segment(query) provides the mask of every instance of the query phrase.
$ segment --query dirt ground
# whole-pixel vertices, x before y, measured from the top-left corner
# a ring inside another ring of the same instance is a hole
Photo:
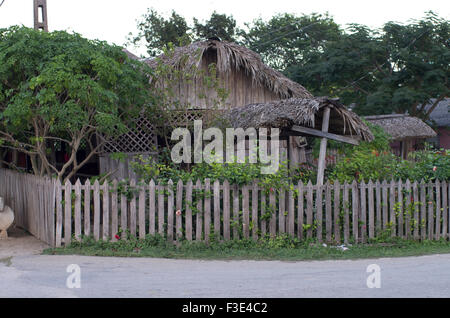
[[[0,261],[3,259],[7,259],[12,257],[26,255],[33,255],[40,254],[42,250],[49,247],[48,245],[38,240],[34,237],[25,231],[17,227],[13,227],[12,229],[8,230],[8,239],[4,240],[0,240]]]

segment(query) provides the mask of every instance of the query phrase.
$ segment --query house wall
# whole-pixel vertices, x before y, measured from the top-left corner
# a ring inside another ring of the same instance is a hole
[[[439,147],[442,148],[446,149],[450,149],[450,127],[439,127],[437,130],[439,143]]]

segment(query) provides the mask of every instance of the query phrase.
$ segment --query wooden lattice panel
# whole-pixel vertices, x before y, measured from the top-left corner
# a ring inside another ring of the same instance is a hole
[[[141,116],[136,123],[136,127],[132,128],[125,134],[106,143],[104,147],[104,152],[109,153],[121,152],[128,153],[132,152],[137,153],[146,153],[155,151],[157,146],[157,140],[155,131],[154,127],[150,121],[143,116]]]

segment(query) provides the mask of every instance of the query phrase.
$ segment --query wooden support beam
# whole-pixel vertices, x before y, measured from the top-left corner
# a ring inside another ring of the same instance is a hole
[[[326,132],[306,127],[293,125],[291,128],[291,130],[296,133],[301,133],[298,135],[310,135],[318,137],[325,138],[354,145],[359,145],[359,141],[355,138],[348,137],[331,133]]]
[[[317,183],[318,187],[319,185],[323,185],[324,177],[324,173],[326,162],[327,137],[323,137],[321,141],[318,165]],[[322,124],[322,132],[324,133],[328,133],[329,123],[330,112],[330,108],[326,107],[324,111],[323,119]]]

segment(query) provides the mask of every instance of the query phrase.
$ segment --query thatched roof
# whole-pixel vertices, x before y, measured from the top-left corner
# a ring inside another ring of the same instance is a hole
[[[390,115],[368,116],[364,117],[369,122],[373,124],[377,125],[383,128],[385,132],[391,135],[391,139],[395,141],[402,140],[410,138],[431,138],[436,136],[436,132],[429,126],[421,120],[421,119],[404,114],[394,114]]]
[[[234,128],[240,127],[245,129],[251,127],[258,128],[263,127],[272,128],[288,129],[294,125],[305,126],[321,130],[322,120],[323,111],[326,106],[331,108],[329,128],[329,132],[335,134],[357,136],[367,141],[373,140],[373,136],[370,130],[364,122],[354,113],[349,110],[337,99],[332,99],[324,97],[303,99],[295,98],[266,103],[252,104],[230,110],[226,117]]]
[[[290,98],[309,98],[314,97],[303,86],[289,79],[279,72],[269,67],[263,63],[259,54],[245,47],[229,42],[214,40],[195,42],[186,46],[175,48],[173,53],[168,56],[162,54],[159,58],[166,64],[178,69],[182,69],[187,72],[199,67],[206,52],[214,51],[217,56],[217,72],[224,73],[234,68],[237,70],[243,69],[246,74],[250,76],[255,84],[264,86],[280,96],[281,99]],[[156,67],[158,59],[149,59],[145,61],[151,67]]]
[[[123,48],[122,50],[130,59],[135,60],[139,60],[139,57],[127,50],[128,49]]]

